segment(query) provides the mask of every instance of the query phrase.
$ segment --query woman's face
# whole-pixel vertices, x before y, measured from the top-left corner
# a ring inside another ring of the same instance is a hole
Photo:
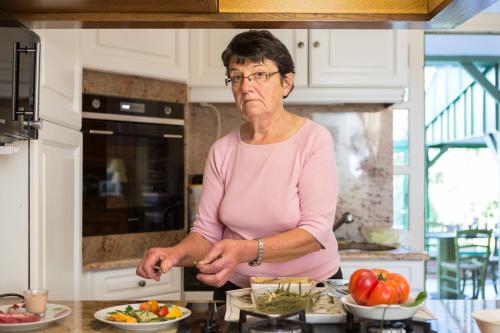
[[[244,117],[247,119],[264,115],[268,115],[273,112],[279,112],[283,106],[283,96],[287,96],[293,85],[294,76],[292,73],[288,74],[282,79],[275,63],[269,60],[264,60],[262,63],[250,62],[243,64],[230,63],[228,72],[229,78],[238,78],[244,77],[239,83],[233,84],[231,86],[237,107]],[[251,81],[247,76],[252,75]]]

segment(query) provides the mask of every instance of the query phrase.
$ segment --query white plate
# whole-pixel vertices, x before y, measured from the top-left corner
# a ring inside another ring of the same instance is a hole
[[[392,305],[388,305],[366,306],[358,305],[354,300],[351,295],[346,295],[341,298],[342,303],[344,304],[347,310],[355,316],[367,319],[382,320],[401,320],[411,318],[415,315],[419,308],[423,306],[423,303],[416,306],[410,307],[406,307],[398,304]],[[413,302],[413,298],[409,297],[407,303]]]
[[[129,305],[138,310],[141,303],[137,303],[133,304],[128,304],[106,308],[95,312],[94,317],[98,320],[105,323],[109,324],[121,329],[141,331],[148,331],[164,329],[174,326],[174,324],[190,316],[191,312],[189,309],[179,306],[183,315],[179,318],[167,321],[148,323],[127,323],[105,320],[109,313],[117,310],[124,311]],[[164,304],[160,304],[160,308],[161,306]]]
[[[71,314],[71,309],[66,306],[57,304],[53,304],[47,303],[47,309],[44,319],[43,317],[40,321],[27,323],[18,323],[6,324],[0,323],[0,331],[11,331],[13,332],[34,330],[39,329],[52,323],[60,320],[66,317]],[[0,306],[0,311],[7,312],[10,305],[6,305],[4,306]]]

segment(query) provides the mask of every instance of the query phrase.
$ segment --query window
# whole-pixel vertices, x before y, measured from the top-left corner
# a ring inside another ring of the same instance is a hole
[[[409,140],[408,131],[409,127],[408,118],[408,109],[393,109],[393,165],[394,169],[393,174],[393,224],[395,228],[408,230],[409,226],[409,220],[408,216],[409,212],[408,207],[409,176],[407,167],[409,162]]]

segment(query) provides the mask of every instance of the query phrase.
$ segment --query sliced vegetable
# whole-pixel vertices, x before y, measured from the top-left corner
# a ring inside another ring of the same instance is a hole
[[[139,309],[135,309],[130,305],[125,308],[125,310],[118,310],[108,313],[107,320],[120,322],[133,323],[149,323],[163,321],[168,321],[182,317],[182,311],[180,307],[170,304],[165,304],[161,305],[155,300],[150,300],[150,301],[139,304]]]
[[[162,306],[158,313],[158,316],[162,317],[166,316],[169,312],[168,306],[164,306],[166,305]]]

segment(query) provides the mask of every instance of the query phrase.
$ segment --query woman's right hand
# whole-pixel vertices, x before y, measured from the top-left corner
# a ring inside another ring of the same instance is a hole
[[[145,251],[144,255],[141,261],[138,265],[136,271],[136,275],[149,279],[155,279],[156,281],[160,281],[161,274],[164,274],[170,271],[172,267],[177,266],[181,260],[181,256],[178,250],[173,247],[169,247],[165,248],[155,247],[156,248],[151,248]],[[160,271],[153,269],[155,268],[152,267],[156,265],[160,266]]]

